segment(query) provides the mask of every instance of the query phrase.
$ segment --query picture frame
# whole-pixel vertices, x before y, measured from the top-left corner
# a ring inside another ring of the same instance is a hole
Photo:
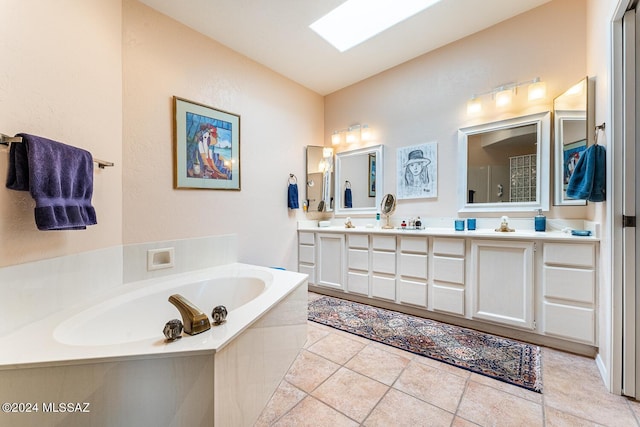
[[[422,144],[397,148],[397,167],[396,171],[397,175],[397,199],[437,198],[438,165],[437,148],[437,142],[431,142]]]
[[[369,168],[368,169],[368,187],[369,197],[376,197],[376,154],[369,154],[368,159]]]
[[[241,191],[240,173],[240,115],[221,110],[182,98],[173,96],[174,116],[174,189],[197,189],[230,190]]]

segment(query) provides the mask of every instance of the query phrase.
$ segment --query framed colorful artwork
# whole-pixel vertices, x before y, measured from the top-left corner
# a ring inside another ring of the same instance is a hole
[[[174,96],[174,189],[195,189],[240,190],[240,116],[181,98]]]

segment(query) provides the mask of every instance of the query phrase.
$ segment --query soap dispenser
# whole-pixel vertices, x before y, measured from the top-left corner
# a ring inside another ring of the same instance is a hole
[[[537,209],[538,214],[534,217],[534,221],[535,231],[538,232],[544,232],[546,229],[546,217],[542,214],[542,209]]]

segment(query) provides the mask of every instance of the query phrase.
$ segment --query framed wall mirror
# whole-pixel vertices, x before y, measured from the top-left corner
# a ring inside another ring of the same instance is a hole
[[[378,145],[359,149],[337,153],[335,169],[335,214],[345,216],[360,214],[374,214],[378,211],[383,195],[383,145]]]
[[[333,194],[332,178],[333,170],[333,149],[320,146],[307,146],[306,151],[306,200],[309,212],[324,212],[332,210]]]
[[[588,143],[588,121],[589,89],[590,83],[586,77],[554,99],[553,107],[554,117],[554,205],[586,205],[586,201],[570,199],[566,195],[566,189],[574,168],[582,154],[586,150]]]
[[[463,128],[458,131],[460,180],[458,187],[459,212],[506,212],[543,210],[547,211],[549,207],[550,141],[550,111]]]

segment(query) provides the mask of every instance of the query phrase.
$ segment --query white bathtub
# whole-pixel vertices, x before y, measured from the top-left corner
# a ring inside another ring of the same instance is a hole
[[[9,413],[0,413],[0,426],[6,421],[13,425],[75,425],[252,425],[301,348],[306,337],[307,297],[306,275],[278,270],[241,264],[231,264],[199,271],[129,284],[86,304],[56,313],[5,336],[0,347],[0,402],[71,402],[90,403],[90,413]],[[209,316],[214,306],[225,305],[229,312],[226,322],[200,334],[166,343],[162,331],[167,320],[181,317],[178,311],[168,300],[169,295],[180,293]]]

